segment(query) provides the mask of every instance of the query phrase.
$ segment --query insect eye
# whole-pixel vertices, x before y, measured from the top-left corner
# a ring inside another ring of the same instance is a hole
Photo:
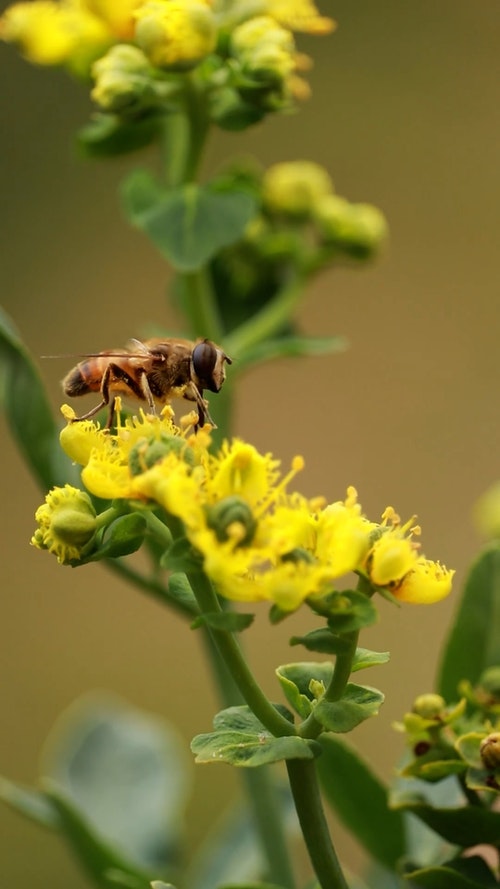
[[[196,345],[193,350],[192,357],[193,367],[195,372],[203,386],[207,388],[211,388],[213,373],[217,359],[217,351],[213,344],[206,341]]]

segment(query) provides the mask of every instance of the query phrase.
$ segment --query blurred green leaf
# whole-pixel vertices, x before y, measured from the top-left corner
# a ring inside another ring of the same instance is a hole
[[[247,191],[219,192],[211,187],[191,184],[158,194],[149,191],[150,203],[148,208],[145,204],[146,191],[142,182],[138,187],[138,180],[136,176],[125,184],[123,191],[124,202],[130,221],[146,233],[162,254],[179,271],[196,271],[209,261],[220,249],[240,239],[248,223],[256,212],[256,201]]]
[[[211,613],[205,613],[197,617],[192,624],[192,628],[197,628],[201,626],[207,626],[213,629],[220,630],[225,630],[231,632],[239,632],[244,630],[252,624],[255,618],[255,614],[236,612],[215,612]]]
[[[332,702],[321,699],[314,710],[315,719],[328,730],[338,733],[344,733],[350,731],[365,720],[377,714],[384,700],[384,694],[375,688],[348,683],[342,697],[339,701]]]
[[[141,119],[136,118],[126,121],[112,114],[96,113],[88,124],[81,128],[77,136],[77,144],[83,155],[89,158],[106,158],[131,152],[147,146],[159,136],[163,119],[157,114],[147,114]]]
[[[149,889],[149,878],[146,873],[142,874],[128,862],[126,863],[111,845],[103,841],[75,805],[50,781],[45,781],[45,792],[57,811],[60,818],[60,829],[71,847],[84,871],[100,886],[107,887],[109,883],[106,877],[106,871],[129,873],[134,879],[139,889]]]
[[[186,537],[178,537],[160,559],[160,566],[176,574],[183,574],[200,566],[200,557]]]
[[[423,887],[427,889],[497,889],[498,884],[492,872],[484,860],[478,856],[467,858],[461,858],[439,867],[424,868],[405,874],[406,879],[413,885]]]
[[[427,782],[438,782],[451,775],[459,775],[466,771],[466,764],[461,760],[457,758],[443,758],[443,752],[432,750],[418,757],[402,769],[401,774],[405,777],[414,777]]]
[[[318,356],[331,354],[345,351],[348,345],[346,339],[340,336],[322,337],[309,337],[298,335],[285,335],[272,339],[267,339],[254,344],[248,349],[238,355],[238,371],[253,364],[280,358],[293,357]]]
[[[500,634],[498,630],[500,623],[500,544],[496,543],[488,546],[473,564],[466,580],[462,598],[457,615],[445,648],[437,683],[437,689],[448,702],[457,699],[457,688],[460,680],[467,679],[474,685],[487,667],[500,664]]]
[[[310,688],[311,680],[322,684],[324,690],[329,686],[333,673],[333,664],[329,662],[322,663],[316,662],[303,662],[284,665],[277,668],[275,672],[285,695],[290,703],[302,718],[307,718],[312,708],[312,702],[316,700],[316,696],[312,692]]]
[[[161,721],[134,709],[111,696],[95,695],[76,702],[60,719],[48,740],[44,763],[44,772],[57,789],[56,803],[62,818],[65,808],[71,808],[68,819],[75,818],[78,830],[81,821],[85,829],[113,851],[116,860],[110,865],[126,872],[134,871],[163,872],[176,861],[181,837],[182,819],[188,787],[188,764],[177,736]]]
[[[38,372],[13,323],[0,308],[0,400],[13,436],[19,446],[27,464],[41,488],[46,491],[55,485],[78,484],[79,471],[66,456],[59,445],[59,430],[56,424]]]
[[[335,634],[343,634],[352,632],[374,624],[378,618],[378,612],[372,600],[363,593],[357,590],[344,590],[340,592],[334,592],[328,598],[325,604],[327,611],[328,625]]]
[[[194,613],[198,610],[198,606],[190,584],[184,572],[176,572],[171,574],[168,581],[168,592],[170,597],[184,606],[188,608]]]
[[[386,664],[390,659],[390,652],[379,652],[359,647],[357,647],[352,664],[352,672],[371,667]]]
[[[401,799],[398,803],[397,811],[411,812],[433,830],[449,842],[465,848],[480,844],[489,844],[496,845],[500,843],[500,813],[492,811],[476,806],[464,806],[457,808],[439,808],[416,799],[407,798],[407,800]]]
[[[22,786],[4,777],[0,777],[0,798],[20,814],[47,828],[58,828],[60,824],[59,816],[54,806],[43,792]]]
[[[340,654],[349,650],[350,642],[342,637],[335,635],[329,628],[320,628],[312,631],[303,636],[294,636],[290,638],[290,646],[302,645],[308,650],[323,653]]]
[[[329,803],[344,824],[353,834],[374,859],[387,868],[394,870],[397,862],[405,852],[405,839],[404,822],[402,813],[391,809],[388,802],[388,790],[364,761],[353,749],[337,738],[330,735],[320,737],[322,754],[316,762],[320,780]]]

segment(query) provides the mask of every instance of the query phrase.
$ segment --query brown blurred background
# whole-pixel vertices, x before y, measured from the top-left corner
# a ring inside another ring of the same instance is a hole
[[[347,484],[355,484],[366,512],[375,518],[389,502],[405,517],[418,512],[425,553],[457,568],[456,596],[431,608],[380,606],[381,622],[364,636],[364,644],[393,652],[390,664],[365,676],[388,695],[380,716],[356,731],[354,742],[388,779],[403,744],[391,726],[418,694],[431,688],[442,639],[450,625],[464,571],[480,545],[470,517],[475,498],[500,475],[499,341],[500,309],[496,272],[499,229],[499,67],[500,9],[497,0],[422,0],[415,4],[397,0],[325,3],[321,10],[336,17],[340,28],[330,39],[301,41],[301,47],[315,56],[312,100],[295,116],[278,118],[242,136],[217,135],[210,146],[207,173],[236,151],[254,154],[265,164],[284,159],[311,158],[327,166],[341,195],[377,204],[386,212],[392,231],[389,249],[375,267],[329,271],[311,289],[301,311],[302,328],[312,334],[343,333],[350,341],[350,351],[336,357],[275,363],[248,375],[240,386],[237,432],[288,461],[296,452],[305,455],[307,469],[298,482],[303,493],[342,497]],[[5,46],[1,50],[1,300],[35,355],[82,352],[120,346],[152,320],[171,328],[177,323],[165,299],[168,270],[144,237],[123,222],[115,189],[126,170],[147,160],[139,155],[124,163],[86,162],[77,157],[71,138],[89,112],[84,91],[61,73],[33,68]],[[2,420],[2,578],[0,711],[2,715],[0,772],[28,784],[36,779],[38,753],[56,716],[80,694],[96,687],[114,690],[135,704],[177,722],[187,745],[192,734],[209,729],[215,705],[196,635],[170,615],[96,566],[72,572],[28,545],[40,494],[18,455]],[[59,840],[2,808],[0,812],[0,886],[20,889],[36,886],[81,889],[88,886]],[[288,646],[289,635],[313,626],[304,613],[271,630],[264,608],[246,641],[258,677],[271,696],[279,698],[273,667],[298,657]],[[189,841],[193,848],[237,786],[237,777],[225,766],[197,770]],[[55,410],[62,399],[58,382],[68,363],[43,361],[41,367]],[[339,853],[354,866],[361,860],[357,848],[340,832]],[[187,712],[185,702],[195,696],[196,708]]]

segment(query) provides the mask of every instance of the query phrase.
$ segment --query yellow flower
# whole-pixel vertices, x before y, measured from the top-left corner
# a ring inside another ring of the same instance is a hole
[[[430,561],[420,556],[412,569],[403,579],[399,585],[390,590],[398,600],[415,604],[432,604],[446,597],[451,592],[452,582],[455,571],[449,570],[438,562]]]
[[[143,0],[83,0],[85,6],[91,12],[100,20],[107,25],[109,32],[113,34],[117,40],[131,40],[133,35],[134,27],[134,11],[142,4]]]
[[[136,11],[135,40],[154,65],[173,70],[184,70],[193,67],[214,50],[216,43],[216,31],[215,20],[209,0],[145,0]]]
[[[357,502],[357,494],[354,488],[349,488],[347,497],[344,502],[337,502],[328,506],[320,512],[317,518],[317,534],[315,548],[315,556],[322,562],[329,565],[334,577],[339,577],[358,568],[362,564],[370,546],[370,536],[374,526],[362,515],[360,506]]]
[[[238,439],[233,439],[230,443],[225,440],[220,451],[215,457],[209,458],[209,464],[206,484],[207,500],[212,501],[219,500],[232,495],[237,495],[247,500],[250,505],[254,506],[263,501],[278,478],[279,461],[275,460],[270,454],[263,455],[253,446]]]
[[[417,560],[416,545],[410,539],[402,537],[398,531],[388,530],[383,536],[376,541],[370,553],[368,570],[370,579],[376,586],[388,586],[398,582],[413,569]]]
[[[272,16],[281,24],[293,30],[315,35],[325,35],[332,32],[336,26],[334,20],[319,14],[315,4],[312,0],[264,0],[264,4],[267,14]]]
[[[35,518],[39,526],[31,539],[31,543],[38,548],[48,550],[57,556],[59,563],[66,564],[80,558],[83,548],[93,537],[96,527],[96,514],[88,494],[67,484],[63,488],[55,487],[47,495],[44,503],[36,510]]]
[[[66,64],[78,71],[85,71],[93,58],[105,49],[111,40],[111,36],[107,26],[80,3],[76,0],[34,0],[34,2],[23,2],[15,4],[7,9],[0,20],[0,37],[7,42],[16,44],[22,53],[32,62],[43,65],[55,65]]]

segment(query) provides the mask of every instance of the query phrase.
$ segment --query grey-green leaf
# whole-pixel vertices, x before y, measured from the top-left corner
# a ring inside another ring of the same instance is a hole
[[[473,564],[466,580],[459,610],[445,648],[437,684],[438,691],[448,702],[458,699],[457,687],[460,680],[467,679],[474,685],[487,667],[500,664],[500,544],[496,543],[488,546]]]
[[[384,700],[384,695],[378,690],[370,687],[356,685],[349,682],[342,697],[339,701],[331,702],[323,699],[318,703],[314,711],[315,718],[328,730],[339,733],[349,732],[366,719],[377,714],[380,707]]]

